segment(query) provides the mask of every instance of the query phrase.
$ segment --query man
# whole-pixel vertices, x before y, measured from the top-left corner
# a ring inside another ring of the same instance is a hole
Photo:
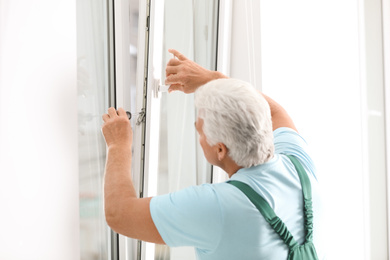
[[[292,120],[284,109],[270,98],[256,91],[247,83],[233,79],[229,79],[221,73],[207,70],[187,58],[176,50],[169,50],[178,58],[169,60],[166,70],[167,75],[166,84],[171,84],[170,91],[178,90],[187,93],[195,93],[195,104],[198,109],[198,117],[195,125],[199,135],[199,140],[206,158],[211,164],[219,166],[227,172],[231,180],[245,183],[264,199],[285,225],[298,244],[303,244],[306,238],[312,234],[314,243],[318,256],[322,257],[322,245],[317,227],[321,217],[321,204],[313,163],[306,151],[306,143],[298,133]],[[132,130],[124,109],[109,108],[108,114],[103,115],[104,124],[102,129],[107,145],[107,158],[104,190],[106,219],[109,226],[115,231],[126,236],[146,241],[173,246],[195,246],[198,259],[287,259],[290,249],[270,225],[265,218],[243,192],[229,183],[207,184],[187,188],[180,191],[152,198],[137,198],[131,178],[131,158]],[[301,182],[293,163],[286,155],[293,155],[303,167],[310,181],[314,216],[314,229],[308,232],[304,215],[304,207]]]

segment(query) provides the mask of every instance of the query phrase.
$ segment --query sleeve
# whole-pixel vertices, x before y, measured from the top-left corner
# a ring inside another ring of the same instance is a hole
[[[296,131],[290,128],[285,127],[281,127],[274,131],[274,136],[275,154],[283,154],[292,155],[298,158],[301,163],[305,166],[306,170],[309,170],[313,175],[316,179],[316,171],[315,166],[308,152],[308,146],[306,142],[303,137],[299,135]]]
[[[167,245],[172,247],[181,246],[192,246],[203,249],[211,249],[216,247],[220,239],[222,228],[222,213],[217,194],[211,184],[205,184],[203,185],[190,187],[174,193],[153,197],[150,204],[150,210],[152,218],[162,238]]]

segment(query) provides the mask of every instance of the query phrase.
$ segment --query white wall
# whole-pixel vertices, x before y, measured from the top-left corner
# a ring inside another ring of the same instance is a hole
[[[64,259],[79,259],[78,173],[77,136],[77,100],[76,67],[76,2],[65,0],[0,0],[0,184],[0,259],[37,259],[41,260]]]

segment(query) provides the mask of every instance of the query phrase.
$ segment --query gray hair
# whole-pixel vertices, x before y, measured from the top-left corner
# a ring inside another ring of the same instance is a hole
[[[265,163],[273,157],[274,151],[272,123],[270,109],[268,103],[263,96],[248,83],[237,79],[218,79],[210,82],[198,88],[195,94],[195,105],[198,110],[198,117],[204,120],[203,131],[206,137],[208,143],[212,146],[220,142],[224,144],[228,149],[228,154],[233,161],[239,166],[247,168],[256,165]]]

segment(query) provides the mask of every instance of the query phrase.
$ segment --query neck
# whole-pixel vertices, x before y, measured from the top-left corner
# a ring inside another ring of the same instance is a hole
[[[233,169],[230,171],[226,171],[228,174],[230,179],[239,169],[243,168],[244,167],[237,166],[237,168]]]
[[[228,174],[229,178],[230,178],[240,169],[244,167],[237,165],[234,161],[229,158],[225,158],[227,159],[222,162],[221,161],[221,165],[216,165],[220,167]]]

